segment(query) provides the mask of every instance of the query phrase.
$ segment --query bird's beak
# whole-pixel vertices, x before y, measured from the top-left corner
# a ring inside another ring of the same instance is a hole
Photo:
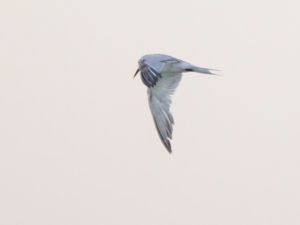
[[[138,68],[134,75],[134,79],[135,77],[139,72],[140,71],[139,68]]]

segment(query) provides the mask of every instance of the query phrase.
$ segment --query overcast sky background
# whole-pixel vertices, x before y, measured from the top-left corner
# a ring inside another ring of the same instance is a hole
[[[86,224],[121,225],[269,225],[300,225],[300,92],[299,88],[300,78],[299,60],[300,56],[300,26],[299,1],[247,1],[228,0],[224,1],[198,0],[107,1],[51,0],[46,1],[30,0],[13,0],[0,2],[0,225],[81,225]],[[221,70],[221,78],[192,73],[186,74],[173,98],[172,110],[175,120],[173,147],[174,154],[168,154],[158,138],[148,106],[146,90],[140,79],[132,79],[138,60],[143,54],[160,53],[169,54],[197,65]]]

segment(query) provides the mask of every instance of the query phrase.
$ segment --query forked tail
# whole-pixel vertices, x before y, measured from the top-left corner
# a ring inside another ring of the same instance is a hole
[[[220,70],[205,68],[193,66],[189,69],[185,71],[191,71],[200,73],[214,75],[219,75],[213,72],[218,71]]]

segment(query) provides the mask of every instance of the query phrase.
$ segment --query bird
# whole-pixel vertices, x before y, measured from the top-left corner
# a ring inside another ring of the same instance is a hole
[[[138,68],[135,73],[134,78],[139,72],[143,84],[147,87],[148,101],[156,129],[161,141],[169,153],[172,153],[172,147],[170,141],[172,137],[174,121],[170,108],[172,102],[171,97],[174,93],[180,82],[182,77],[182,73],[189,72],[195,72],[204,74],[215,75],[214,71],[218,70],[213,69],[198,67],[180,59],[164,54],[147,54],[140,58],[138,62]]]

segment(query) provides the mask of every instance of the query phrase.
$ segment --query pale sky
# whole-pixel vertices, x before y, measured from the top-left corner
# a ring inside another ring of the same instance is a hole
[[[300,225],[300,92],[299,88],[300,78],[299,60],[300,56],[300,18],[298,1],[246,1],[229,0],[223,1],[175,0],[129,1],[14,0],[0,2],[0,138],[0,225],[162,225]],[[148,106],[146,88],[139,78],[133,79],[139,57],[151,53],[164,53],[187,61],[199,66],[220,69],[220,78],[193,73],[186,74],[173,98],[172,110],[175,120],[173,139],[173,154],[169,155],[159,140]]]

